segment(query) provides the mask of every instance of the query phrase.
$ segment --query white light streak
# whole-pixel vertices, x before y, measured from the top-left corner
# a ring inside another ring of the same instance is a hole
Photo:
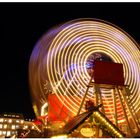
[[[42,87],[42,83],[47,79],[51,84],[52,88],[59,99],[70,111],[76,114],[78,109],[81,102],[82,97],[86,90],[90,77],[85,66],[87,59],[91,54],[96,53],[103,53],[110,57],[114,62],[123,64],[125,83],[125,85],[129,85],[129,89],[132,94],[130,98],[134,105],[136,110],[138,111],[140,107],[140,85],[139,87],[140,79],[140,52],[138,48],[138,44],[125,32],[120,29],[114,25],[98,20],[94,19],[81,19],[79,20],[71,21],[58,28],[56,36],[54,36],[52,40],[47,41],[52,43],[48,45],[46,40],[41,46],[37,45],[33,52],[33,54],[37,53],[38,57],[34,60],[31,55],[30,68],[30,80],[31,86],[35,98],[37,101],[39,94],[43,94]],[[90,91],[87,96],[87,98],[91,97],[93,93]],[[107,98],[107,94],[103,94],[104,98]],[[48,40],[46,33],[43,38],[45,40],[45,36]],[[74,95],[78,95],[78,101]],[[81,89],[78,88],[80,84]],[[38,48],[38,52],[35,52],[37,50]],[[109,93],[112,94],[112,92]]]

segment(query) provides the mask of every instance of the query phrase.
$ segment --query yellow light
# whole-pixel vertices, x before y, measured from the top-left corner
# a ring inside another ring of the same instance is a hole
[[[120,133],[119,137],[122,138],[123,137]]]
[[[39,116],[42,114],[40,113],[39,115],[38,109],[36,105],[37,104],[33,104],[33,108],[36,115]]]
[[[100,119],[104,122],[106,122],[104,118],[103,117]]]
[[[29,127],[26,125],[24,125],[23,129],[27,129]]]
[[[113,127],[111,127],[112,132],[113,131]]]
[[[4,124],[4,129],[8,128],[7,127],[7,124]]]
[[[113,132],[115,132],[115,129],[112,127]]]
[[[11,123],[12,121],[12,119],[9,119],[8,122]]]
[[[106,123],[109,127],[109,124],[106,120]]]
[[[95,134],[95,130],[94,132],[92,128],[81,128],[80,132],[83,136],[87,137],[91,137]]]
[[[96,114],[97,118],[99,115],[97,112]]]
[[[108,126],[111,128],[112,126],[109,124]]]
[[[0,118],[0,122],[3,122],[3,117],[1,120]]]
[[[124,120],[119,120],[118,123],[122,123],[126,121]]]
[[[118,133],[115,129],[114,132],[117,136],[118,134]]]

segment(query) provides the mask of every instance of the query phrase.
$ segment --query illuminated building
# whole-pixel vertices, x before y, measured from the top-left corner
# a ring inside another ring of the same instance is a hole
[[[97,109],[94,108],[90,110],[79,115],[78,115],[75,117],[65,125],[63,129],[64,129],[64,133],[68,135],[68,137],[74,136],[75,134],[75,137],[88,138],[88,137],[92,138],[99,137],[99,134],[97,134],[98,132],[96,130],[97,126],[97,122],[96,124],[96,126],[94,122],[94,124],[95,125],[91,127],[91,125],[93,125],[92,120],[91,122],[89,122],[88,117],[91,117],[89,116],[93,115],[95,120],[95,117],[98,121],[98,123],[99,123],[105,126],[106,127],[102,128],[102,133],[100,137],[102,137],[103,133],[103,130],[104,132],[106,128],[106,131],[110,131],[112,133],[109,135],[114,135],[114,137],[116,137],[121,138],[125,136],[110,120]],[[80,127],[78,126],[83,125]],[[79,135],[80,136],[76,136],[77,135]]]
[[[5,114],[1,114],[0,117],[0,137],[10,137],[14,135],[17,136],[19,128],[20,129],[24,130],[31,129],[29,130],[35,129],[35,125],[34,127],[32,120],[28,121],[30,120],[26,121],[28,120],[24,120],[23,115],[15,113],[3,113]]]
[[[79,114],[79,108],[86,92],[87,93],[84,102],[89,99],[95,100],[96,93],[96,88],[89,88],[87,91],[87,87],[91,78],[92,69],[88,69],[92,63],[90,60],[98,59],[101,61],[109,61],[114,63],[118,63],[123,65],[124,84],[126,92],[126,96],[122,95],[125,93],[120,93],[121,89],[115,87],[107,89],[107,88],[101,87],[100,92],[103,100],[103,104],[106,116],[113,122],[117,121],[116,125],[123,123],[125,119],[129,121],[133,118],[137,120],[136,116],[140,111],[140,95],[140,85],[139,87],[140,79],[140,51],[139,46],[133,38],[124,31],[115,25],[102,20],[87,18],[89,19],[80,19],[71,21],[64,24],[51,30],[40,39],[36,45],[31,56],[29,66],[29,78],[33,101],[33,105],[35,112],[37,116],[44,115],[48,114],[48,116],[53,114],[48,113],[49,109],[49,104],[52,111],[55,110],[57,118],[61,116],[60,114],[63,112],[65,117],[63,121]],[[51,96],[56,96],[56,102],[54,103],[47,99]],[[80,114],[81,112],[82,114],[85,110],[83,106],[81,106]],[[131,109],[125,108],[127,103]],[[132,117],[131,113],[135,113],[135,117]],[[117,112],[117,118],[116,120],[115,112]],[[123,125],[123,130],[126,125],[127,124]],[[93,78],[91,82],[94,82],[94,78]],[[57,110],[58,104],[59,106],[59,110]],[[115,92],[117,95],[113,96]],[[114,93],[114,89],[116,90]]]

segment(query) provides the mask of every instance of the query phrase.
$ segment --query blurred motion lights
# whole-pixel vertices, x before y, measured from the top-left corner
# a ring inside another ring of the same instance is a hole
[[[30,85],[34,103],[37,107],[36,114],[43,115],[42,112],[45,114],[44,110],[41,111],[41,107],[47,102],[47,97],[49,93],[56,94],[59,99],[72,113],[76,115],[80,104],[84,94],[85,94],[88,83],[90,79],[90,76],[88,72],[87,60],[88,60],[90,55],[95,54],[104,54],[110,58],[110,60],[116,63],[122,63],[124,72],[125,85],[128,85],[131,94],[128,101],[133,103],[135,109],[137,112],[140,107],[140,95],[139,97],[140,91],[140,52],[137,43],[125,32],[121,29],[116,26],[104,21],[95,19],[87,19],[80,19],[71,21],[64,24],[56,28],[52,29],[39,40],[34,49],[31,56],[29,66],[29,77]],[[86,99],[93,98],[93,90],[88,92]],[[109,96],[109,94],[104,94],[105,97]]]

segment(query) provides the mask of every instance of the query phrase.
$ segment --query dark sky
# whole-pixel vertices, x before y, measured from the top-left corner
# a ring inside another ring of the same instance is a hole
[[[31,53],[33,49],[35,44],[44,33],[52,27],[65,22],[78,18],[97,18],[111,22],[115,24],[120,27],[127,32],[138,42],[140,42],[140,3],[0,3],[0,33],[1,37],[0,42],[0,100],[0,113],[7,112],[12,112],[21,113],[27,118],[34,118],[34,113],[32,108],[31,99],[28,82],[28,65]]]

